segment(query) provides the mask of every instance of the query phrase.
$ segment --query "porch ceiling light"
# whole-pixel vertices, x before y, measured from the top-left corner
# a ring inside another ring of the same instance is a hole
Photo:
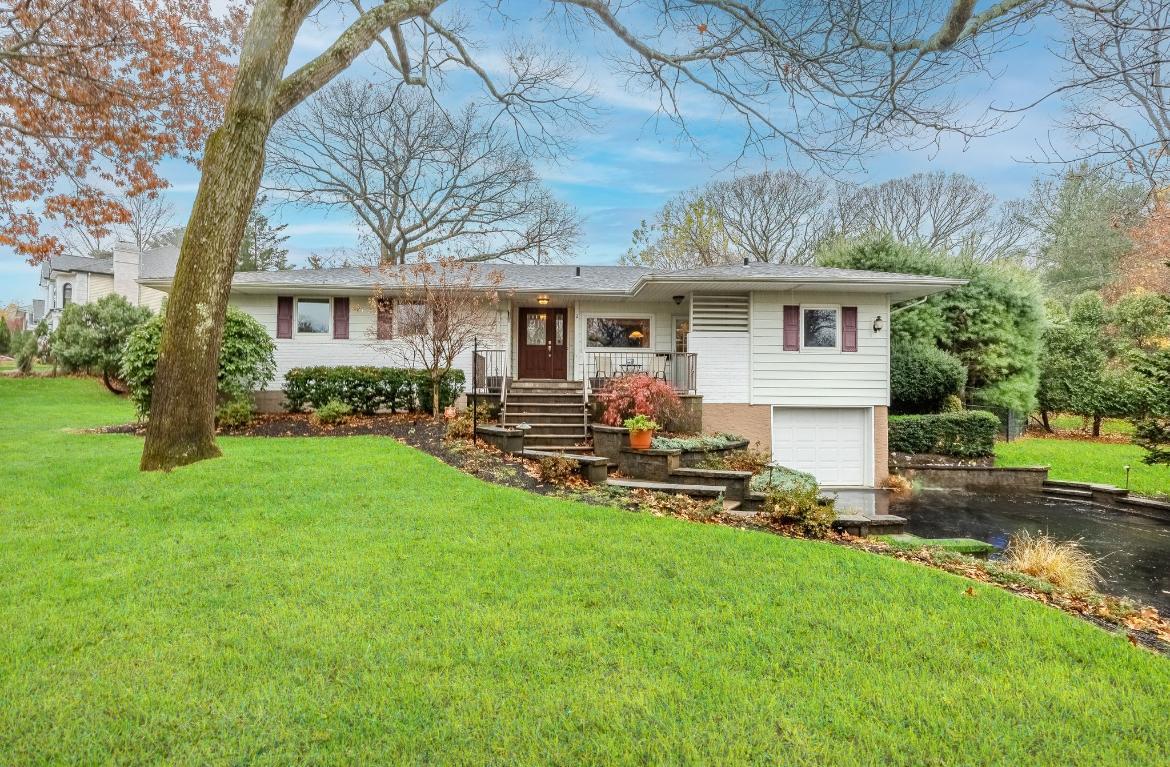
[[[884,326],[884,322],[882,317],[879,315],[873,320],[873,330],[875,333],[881,331]]]
[[[537,303],[543,306],[549,304],[550,300],[547,295],[540,295],[537,299]]]
[[[673,295],[672,299],[676,305],[681,305],[686,296],[682,295]]]

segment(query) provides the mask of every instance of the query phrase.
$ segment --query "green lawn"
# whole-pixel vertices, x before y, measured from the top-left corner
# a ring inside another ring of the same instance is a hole
[[[927,569],[845,548],[560,501],[482,483],[409,448],[381,438],[224,439],[225,457],[162,475],[136,472],[140,441],[129,435],[78,435],[65,428],[126,421],[131,409],[93,382],[78,379],[0,380],[0,764],[424,764],[1149,765],[1170,763],[1167,717],[1170,662],[1058,611],[985,586]]]
[[[1047,465],[1051,467],[1050,478],[1057,479],[1111,484],[1121,487],[1125,485],[1125,465],[1131,466],[1130,489],[1137,493],[1150,494],[1170,494],[1170,466],[1149,466],[1141,462],[1145,452],[1135,445],[1122,443],[1108,443],[1027,437],[1010,442],[999,442],[996,447],[996,463],[1002,466],[1026,466]]]
[[[1050,416],[1049,423],[1054,429],[1063,430],[1083,430],[1088,431],[1091,424],[1079,416],[1063,414],[1055,414]],[[1115,434],[1132,435],[1134,431],[1133,423],[1124,419],[1107,418],[1102,421],[1101,434],[1106,435]]]

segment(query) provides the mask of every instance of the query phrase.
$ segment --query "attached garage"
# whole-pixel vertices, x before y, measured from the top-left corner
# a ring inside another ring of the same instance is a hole
[[[775,460],[786,466],[813,474],[820,484],[828,486],[866,486],[872,484],[872,409],[863,407],[851,408],[806,408],[774,407],[772,415],[772,452]]]

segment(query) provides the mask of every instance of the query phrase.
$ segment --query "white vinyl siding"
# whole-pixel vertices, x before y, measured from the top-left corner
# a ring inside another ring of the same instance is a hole
[[[376,313],[370,304],[369,296],[355,295],[350,296],[350,322],[348,339],[333,339],[331,333],[302,335],[289,339],[276,339],[277,295],[270,295],[233,293],[230,298],[231,304],[256,318],[267,330],[275,341],[277,370],[275,380],[267,385],[268,389],[282,389],[285,375],[291,368],[313,366],[371,365],[385,367],[411,367],[410,353],[403,341],[380,341],[376,340]],[[464,370],[468,388],[471,380],[471,349],[459,356],[456,367]],[[484,345],[491,348],[500,348],[494,339],[484,339]]]
[[[112,275],[104,274],[90,274],[88,282],[88,298],[90,302],[95,302],[108,295],[114,293],[114,279]]]
[[[149,308],[156,313],[160,312],[164,304],[168,294],[150,287],[139,286],[139,298],[138,305]]]
[[[703,332],[692,330],[688,336],[689,351],[697,354],[696,389],[708,403],[748,403],[750,394],[750,338],[747,332],[730,333],[726,332]]]
[[[754,292],[752,299],[751,364],[751,403],[797,406],[834,406],[843,407],[889,405],[889,305],[886,296],[861,293],[788,291],[784,292]],[[858,347],[856,352],[846,352],[835,349],[785,351],[783,347],[783,308],[786,304],[814,307],[858,306]],[[875,333],[872,328],[874,319],[879,315],[883,316],[884,328]],[[701,370],[705,362],[701,356],[698,363]]]

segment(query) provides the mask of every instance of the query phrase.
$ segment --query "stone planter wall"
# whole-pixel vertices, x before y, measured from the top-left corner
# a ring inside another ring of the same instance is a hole
[[[620,451],[618,461],[619,470],[624,476],[660,482],[671,482],[671,472],[679,468],[679,460],[680,450],[636,450],[625,448]]]
[[[477,436],[506,454],[518,453],[524,451],[524,432],[518,429],[503,427],[496,425],[490,425],[480,424],[476,431]]]
[[[622,449],[629,449],[629,431],[623,427],[616,427],[598,423],[592,423],[590,427],[593,438],[593,451],[595,455],[604,456],[614,462],[618,462]]]

